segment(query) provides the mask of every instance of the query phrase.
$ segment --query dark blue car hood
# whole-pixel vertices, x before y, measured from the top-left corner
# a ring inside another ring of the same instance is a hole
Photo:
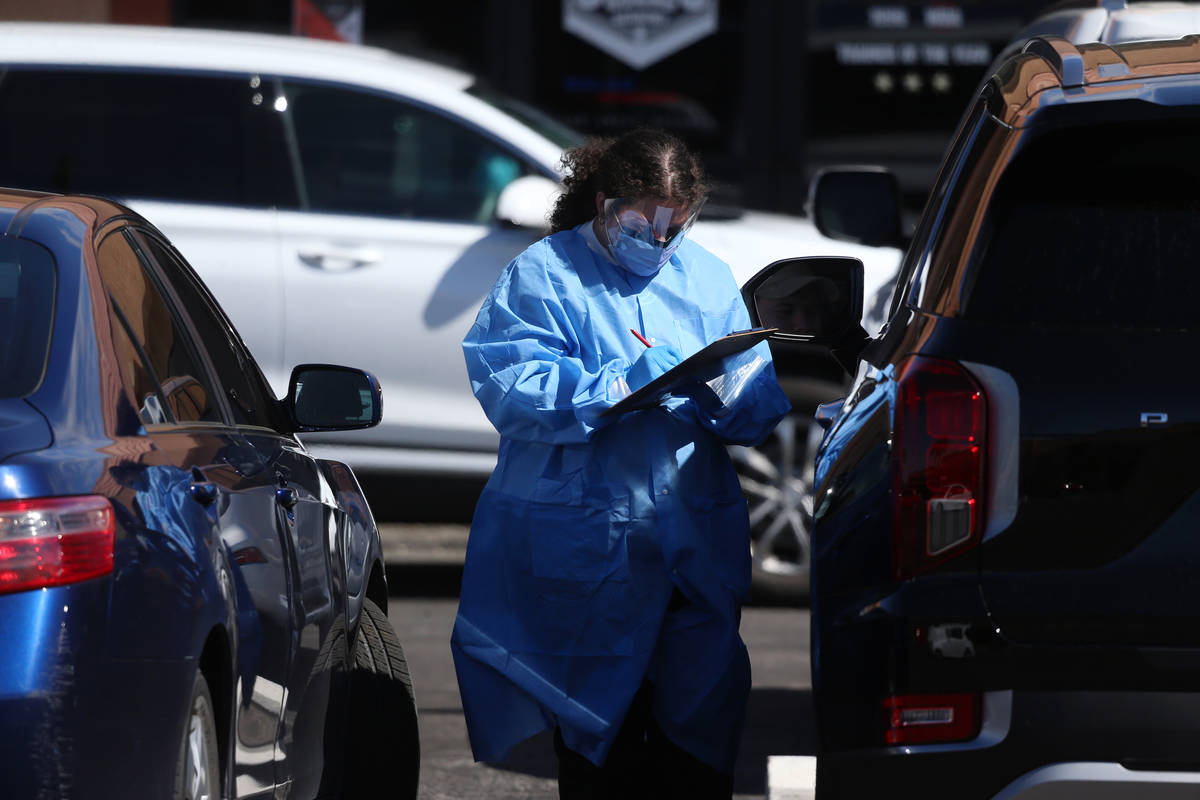
[[[0,463],[15,454],[47,448],[53,443],[53,435],[51,429],[44,417],[25,400],[18,398],[0,398]]]

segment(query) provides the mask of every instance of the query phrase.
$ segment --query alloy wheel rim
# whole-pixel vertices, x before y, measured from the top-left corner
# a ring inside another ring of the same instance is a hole
[[[778,424],[770,439],[759,447],[733,447],[731,452],[748,505],[751,533],[751,551],[755,569],[768,574],[786,577],[799,577],[807,572],[810,552],[811,508],[813,469],[808,453],[808,424],[799,420],[795,415],[788,415]]]
[[[185,787],[188,800],[212,800],[212,788],[209,783],[209,777],[211,760],[206,733],[206,719],[204,706],[198,703],[193,709],[189,722],[187,746],[187,770],[185,776]]]

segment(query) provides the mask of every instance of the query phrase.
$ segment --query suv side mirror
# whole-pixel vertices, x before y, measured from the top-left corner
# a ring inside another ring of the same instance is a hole
[[[306,364],[294,367],[290,380],[286,408],[296,431],[305,432],[363,429],[378,425],[382,416],[381,386],[372,374],[362,370],[334,365]]]
[[[776,261],[752,277],[741,289],[754,326],[776,327],[781,330],[773,337],[826,345],[838,343],[850,332],[859,327],[862,313],[864,269],[861,259],[848,257],[806,257]]]
[[[806,257],[780,260],[771,264],[752,277],[741,290],[754,326],[780,328],[771,338],[773,342],[789,342],[793,353],[807,353],[824,357],[832,356],[843,369],[850,373],[869,340],[861,325],[863,301],[863,262],[856,258],[844,257]]]
[[[539,229],[547,229],[549,213],[562,190],[562,185],[541,175],[527,175],[511,181],[499,194],[496,207],[496,216],[499,221],[516,227]]]
[[[875,246],[903,246],[900,190],[894,175],[884,167],[863,166],[825,167],[815,175],[811,183],[808,203],[810,214],[819,233],[834,239]]]

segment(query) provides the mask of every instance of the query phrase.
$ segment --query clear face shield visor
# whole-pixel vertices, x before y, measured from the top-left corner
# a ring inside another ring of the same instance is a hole
[[[671,252],[677,248],[693,224],[704,204],[704,199],[689,207],[677,207],[658,204],[654,199],[640,198],[609,198],[604,200],[605,227],[610,233],[610,241],[614,238],[612,232],[623,234],[639,242]]]

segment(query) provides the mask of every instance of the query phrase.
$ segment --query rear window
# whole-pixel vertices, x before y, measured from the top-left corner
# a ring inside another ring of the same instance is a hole
[[[1194,156],[1200,136],[1200,119],[1176,118],[1068,128],[1050,132],[1026,147],[1003,174],[986,217],[964,293],[966,318],[999,323],[1115,329],[1196,330],[1200,325],[1200,164]]]
[[[54,259],[46,250],[29,242],[0,237],[0,397],[20,397],[32,393],[41,382],[48,354],[54,315],[54,302],[57,277]]]

